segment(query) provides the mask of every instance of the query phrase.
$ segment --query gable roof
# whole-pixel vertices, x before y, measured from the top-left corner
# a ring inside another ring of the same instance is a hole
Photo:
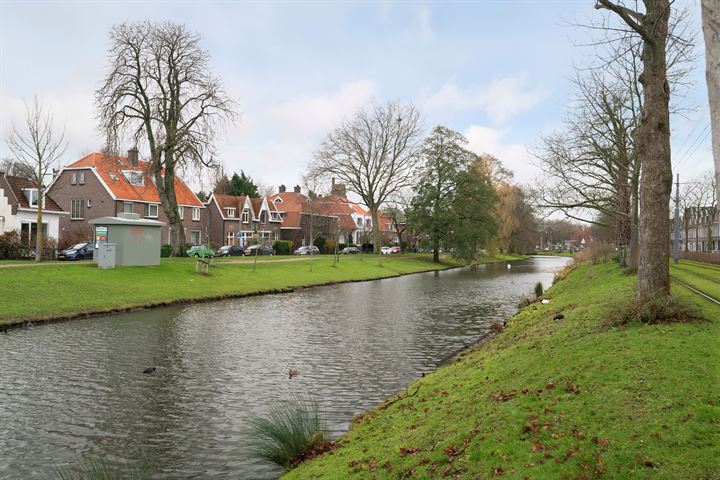
[[[31,207],[23,191],[26,189],[34,189],[36,188],[34,184],[30,179],[2,174],[0,177],[4,179],[9,191],[13,196],[18,205],[18,208],[36,210],[36,207]],[[53,199],[46,194],[45,197],[45,205],[43,209],[44,212],[63,212],[63,210],[57,205]]]
[[[240,218],[240,214],[245,208],[246,203],[249,203],[253,220],[258,220],[263,205],[267,205],[268,211],[280,213],[272,202],[268,201],[266,197],[258,197],[254,198],[244,195],[238,196],[219,194],[213,193],[207,204],[214,202],[220,210],[221,216],[225,219],[235,219]],[[236,213],[234,217],[227,217],[225,208],[236,208]],[[280,220],[269,218],[268,220],[272,222],[279,222]]]
[[[132,167],[127,157],[115,157],[96,152],[88,155],[64,168],[66,170],[88,168],[92,169],[111,194],[116,200],[137,201],[149,203],[161,203],[157,189],[150,173],[149,162],[139,161],[136,168]],[[175,181],[175,192],[178,205],[198,207],[204,207],[204,205],[184,182],[176,176]],[[144,180],[142,185],[132,185],[122,172],[135,171],[142,173]]]

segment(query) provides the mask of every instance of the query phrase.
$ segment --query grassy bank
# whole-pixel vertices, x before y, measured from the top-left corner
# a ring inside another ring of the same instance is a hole
[[[307,259],[267,257],[258,260],[257,272],[253,272],[253,260],[232,258],[218,261],[208,276],[195,273],[195,261],[191,259],[163,259],[159,267],[126,267],[100,271],[93,263],[66,263],[35,266],[0,268],[0,324],[65,317],[98,312],[104,312],[183,301],[287,290],[292,288],[330,283],[381,278],[428,270],[444,269],[458,265],[449,259],[439,264],[432,263],[429,255],[411,255],[377,256],[366,255],[342,257],[337,267],[332,267],[332,256],[320,256]],[[500,257],[480,259],[484,262],[505,260],[511,257]]]
[[[482,478],[581,479],[604,478],[633,479],[720,479],[720,407],[717,400],[720,393],[720,308],[677,285],[673,292],[698,304],[710,321],[705,323],[613,326],[609,320],[612,309],[631,297],[635,278],[622,275],[618,267],[608,264],[593,267],[582,265],[548,292],[549,305],[533,304],[509,321],[508,328],[491,341],[461,355],[455,362],[415,382],[401,395],[359,418],[334,452],[304,464],[287,474],[286,479],[328,478]],[[564,320],[552,320],[559,311],[565,315]]]

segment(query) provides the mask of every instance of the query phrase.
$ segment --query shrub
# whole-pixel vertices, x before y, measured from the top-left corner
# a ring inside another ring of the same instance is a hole
[[[329,448],[330,444],[328,437],[326,421],[321,416],[318,403],[315,399],[303,399],[299,398],[288,401],[272,403],[269,408],[269,414],[267,418],[253,418],[250,422],[250,432],[252,437],[251,454],[258,458],[275,464],[287,469],[294,467],[304,459],[317,454]]]
[[[594,244],[589,247],[575,254],[575,258],[579,261],[589,261],[594,265],[608,262],[615,257],[615,251],[611,245],[599,244]]]
[[[288,240],[278,240],[274,242],[274,250],[277,255],[288,255],[292,253],[293,249],[293,242]]]
[[[20,233],[16,230],[12,230],[0,235],[0,259],[16,259],[28,257],[30,253],[29,249],[22,243]]]
[[[173,249],[172,245],[168,244],[165,244],[161,246],[161,257],[165,258],[171,256]]]
[[[542,282],[537,282],[534,289],[535,293],[536,296],[538,297],[542,296],[544,291],[543,288]]]
[[[698,307],[693,304],[688,303],[676,297],[668,295],[656,295],[648,301],[643,303],[639,303],[634,300],[628,304],[622,304],[617,307],[617,312],[612,316],[616,324],[626,324],[633,321],[649,324],[676,323],[682,323],[705,320],[705,319]]]
[[[326,238],[322,236],[318,236],[313,243],[313,245],[317,247],[320,251],[321,253],[325,253],[325,248]]]
[[[326,253],[333,253],[335,250],[335,241],[327,239],[325,242],[324,248]]]

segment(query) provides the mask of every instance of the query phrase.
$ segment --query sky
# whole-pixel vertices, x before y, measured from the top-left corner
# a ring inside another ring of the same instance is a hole
[[[570,82],[575,66],[586,63],[592,51],[579,45],[589,40],[591,32],[573,25],[597,20],[604,14],[594,9],[592,0],[511,0],[444,2],[214,1],[0,1],[0,154],[3,158],[10,154],[3,140],[12,122],[23,121],[24,101],[36,95],[53,110],[58,127],[64,127],[69,145],[64,158],[65,165],[102,148],[103,138],[98,134],[93,95],[107,70],[108,31],[117,23],[147,20],[183,23],[202,36],[201,46],[210,53],[212,73],[221,78],[229,95],[238,102],[239,120],[219,133],[216,145],[219,157],[228,172],[243,170],[259,183],[270,186],[298,184],[321,139],[338,123],[372,101],[413,102],[421,111],[426,132],[439,123],[464,134],[475,153],[490,153],[503,161],[521,184],[534,185],[539,175],[532,153],[537,151],[541,136],[561,128],[573,90]],[[677,0],[689,10],[690,20],[698,32],[698,58],[690,79],[693,83],[681,102],[695,108],[671,119],[673,166],[687,180],[713,168],[698,0]],[[204,186],[195,177],[186,179],[197,188]]]

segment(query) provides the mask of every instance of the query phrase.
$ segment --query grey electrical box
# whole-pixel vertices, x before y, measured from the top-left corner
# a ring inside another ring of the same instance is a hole
[[[102,269],[108,269],[115,268],[116,264],[116,245],[113,243],[103,243],[98,245],[98,267]]]
[[[114,266],[151,266],[160,265],[161,229],[165,224],[159,221],[142,218],[138,215],[133,213],[121,213],[116,217],[102,217],[94,219],[89,222],[95,228],[95,257],[99,267],[104,268],[100,262],[101,248],[114,244]]]

